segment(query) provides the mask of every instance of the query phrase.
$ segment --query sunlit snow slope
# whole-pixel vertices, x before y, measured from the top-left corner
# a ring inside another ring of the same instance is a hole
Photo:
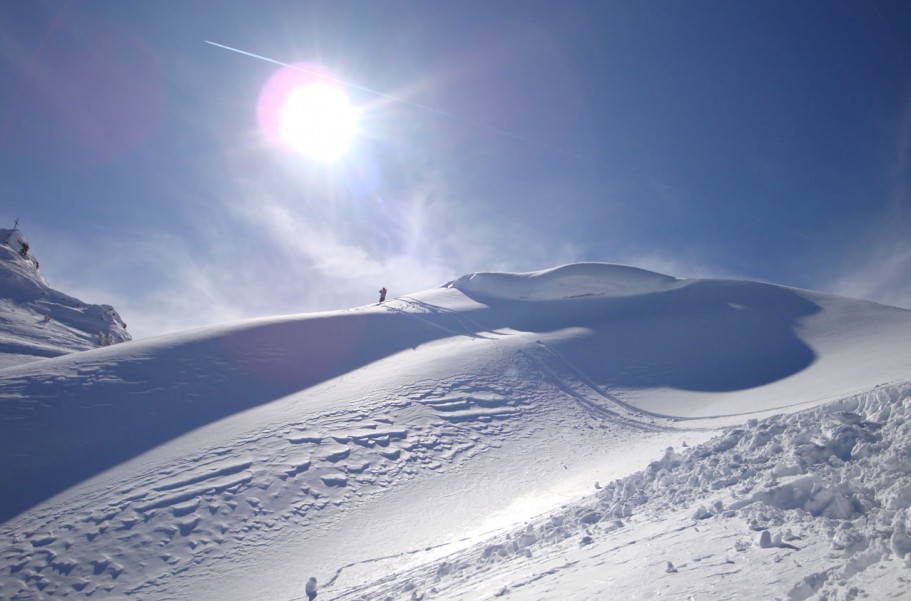
[[[320,599],[482,598],[504,594],[523,598],[605,598],[582,567],[608,572],[608,567],[578,553],[604,553],[642,540],[623,527],[641,505],[662,519],[644,524],[657,537],[676,498],[706,506],[698,518],[694,507],[680,505],[682,524],[751,518],[763,530],[756,503],[784,511],[806,511],[799,499],[816,499],[813,482],[730,509],[708,496],[751,481],[751,492],[769,484],[754,470],[725,472],[716,461],[767,463],[789,447],[765,448],[759,442],[790,427],[767,425],[787,414],[861,397],[878,417],[889,403],[903,403],[911,364],[911,311],[759,283],[677,279],[637,269],[605,264],[577,264],[529,274],[472,274],[444,287],[349,311],[255,320],[93,350],[0,370],[1,598],[300,599],[309,575],[320,581]],[[648,473],[678,470],[671,497],[647,476],[630,475],[664,456]],[[775,477],[795,477],[816,465],[809,461]],[[727,425],[729,444],[708,441]],[[860,511],[810,517],[848,520]],[[869,415],[840,421],[858,430]],[[605,485],[592,500],[595,481]]]
[[[37,270],[39,265],[21,231],[0,229],[0,368],[58,355],[114,344],[131,339],[120,316],[111,306],[88,304],[51,288]]]

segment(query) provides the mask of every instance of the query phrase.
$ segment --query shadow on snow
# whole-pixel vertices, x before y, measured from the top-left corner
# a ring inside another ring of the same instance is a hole
[[[549,344],[598,384],[634,388],[666,387],[711,392],[757,387],[797,373],[815,361],[815,354],[794,331],[800,318],[818,312],[821,308],[790,290],[764,284],[714,281],[697,281],[671,290],[625,297],[591,296],[558,300],[511,300],[462,291],[487,307],[457,314],[447,309],[423,304],[425,312],[349,313],[256,322],[222,331],[190,334],[176,342],[170,338],[142,341],[10,368],[0,373],[0,434],[4,455],[0,464],[0,521],[4,521],[68,488],[140,454],[205,425],[296,392],[420,344],[459,334],[475,336],[501,328],[543,332],[575,327],[585,328],[591,334]]]

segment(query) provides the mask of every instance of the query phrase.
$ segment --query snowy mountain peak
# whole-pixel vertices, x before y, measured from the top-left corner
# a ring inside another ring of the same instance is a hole
[[[89,304],[51,288],[39,272],[39,263],[23,233],[18,229],[0,229],[0,318],[4,325],[0,333],[0,368],[28,362],[43,357],[51,357],[131,340],[121,316],[109,305]]]
[[[28,243],[21,231],[17,229],[12,230],[0,229],[0,259],[3,263],[5,277],[11,280],[10,285],[4,285],[3,294],[17,295],[17,300],[30,299],[40,295],[42,289],[48,285],[38,271],[39,262],[32,254]]]

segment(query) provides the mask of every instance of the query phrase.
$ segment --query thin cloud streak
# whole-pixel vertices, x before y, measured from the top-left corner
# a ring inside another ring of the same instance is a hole
[[[848,273],[841,275],[834,284],[833,288],[836,293],[851,297],[866,299],[902,308],[911,309],[911,244],[906,240],[892,240],[892,246],[882,244],[859,266]]]
[[[211,41],[205,40],[206,44],[269,63],[298,71],[357,90],[374,95],[384,100],[401,104],[474,127],[491,131],[524,143],[532,145],[579,160],[585,160],[583,157],[558,147],[473,119],[455,114],[397,96],[384,93],[377,90],[316,72],[316,71],[236,48]]]
[[[891,195],[886,204],[888,208],[860,236],[855,251],[840,272],[834,276],[830,289],[841,295],[870,300],[894,306],[911,309],[911,220],[908,215],[911,210],[911,102],[908,102],[897,132],[895,143],[895,153],[890,183]],[[911,98],[911,87],[908,94]]]

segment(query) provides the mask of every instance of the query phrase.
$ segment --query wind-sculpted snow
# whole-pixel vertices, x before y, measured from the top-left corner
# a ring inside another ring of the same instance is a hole
[[[32,361],[38,358],[51,357],[131,340],[121,317],[111,306],[88,304],[49,287],[38,271],[38,261],[27,251],[21,250],[27,243],[19,230],[0,230],[0,368]]]
[[[590,296],[613,297],[639,295],[668,290],[680,285],[681,281],[672,277],[632,267],[602,263],[577,263],[542,271],[519,274],[501,273],[477,273],[464,276],[448,284],[470,296],[483,296],[501,299],[538,301],[543,300],[558,300]]]
[[[700,446],[669,449],[645,470],[606,484],[589,497],[459,552],[336,593],[333,600],[406,599],[474,600],[501,597],[519,601],[556,598],[606,599],[705,598],[821,599],[902,598],[906,593],[905,575],[911,563],[911,384],[875,390],[802,413],[749,421]]]
[[[439,366],[432,368],[436,378],[408,383],[381,375],[394,365],[384,361],[366,368],[366,382],[379,385],[379,391],[365,386],[344,387],[340,397],[331,385],[316,388],[222,423],[231,436],[205,431],[177,442],[195,449],[190,453],[158,453],[115,471],[70,496],[56,499],[8,523],[3,532],[7,545],[2,559],[10,569],[0,579],[0,595],[27,600],[34,590],[48,597],[78,593],[95,596],[154,598],[180,595],[198,600],[201,592],[181,593],[173,575],[198,564],[226,568],[250,547],[282,542],[290,531],[303,543],[391,491],[404,491],[431,477],[450,479],[501,447],[537,455],[516,442],[527,441],[533,448],[552,441],[535,439],[561,422],[587,427],[591,412],[568,397],[557,404],[541,390],[550,391],[536,365],[521,355],[509,355],[483,367],[472,361],[467,372],[445,376]],[[604,423],[601,436],[613,437],[636,426]],[[558,464],[534,469],[542,475],[564,470]],[[573,447],[551,454],[547,459],[572,456]],[[362,395],[352,402],[343,396],[356,389]],[[654,418],[641,416],[648,429],[654,428]]]
[[[648,272],[605,266],[603,270],[584,263],[577,270],[565,267],[532,276],[501,274],[477,274],[456,281],[451,286],[491,308],[490,315],[476,317],[489,328],[507,327],[519,330],[552,331],[572,327],[586,327],[590,333],[585,340],[573,340],[565,350],[567,356],[604,385],[640,388],[668,387],[701,391],[730,391],[756,387],[793,375],[812,364],[816,354],[796,332],[799,321],[820,311],[818,305],[792,290],[756,283],[709,281],[680,281]],[[623,277],[615,287],[610,278],[616,268]]]
[[[896,575],[911,538],[898,522],[908,519],[907,427],[911,312],[759,283],[680,280],[614,266],[580,265],[537,274],[493,275],[483,287],[455,284],[348,311],[243,322],[84,352],[0,370],[0,484],[5,522],[0,530],[0,599],[301,599],[309,577],[318,578],[321,599],[648,598],[735,598],[745,590],[771,591],[766,599],[842,598],[902,590]]]
[[[0,462],[0,477],[7,487],[0,501],[0,519],[6,519],[74,484],[209,423],[291,394],[358,368],[396,352],[425,343],[444,334],[425,323],[396,314],[383,313],[375,315],[339,314],[297,319],[260,320],[230,329],[213,328],[186,335],[138,342],[127,347],[102,349],[11,368],[0,374],[0,439],[4,440],[4,461]],[[67,451],[78,447],[77,455]]]

